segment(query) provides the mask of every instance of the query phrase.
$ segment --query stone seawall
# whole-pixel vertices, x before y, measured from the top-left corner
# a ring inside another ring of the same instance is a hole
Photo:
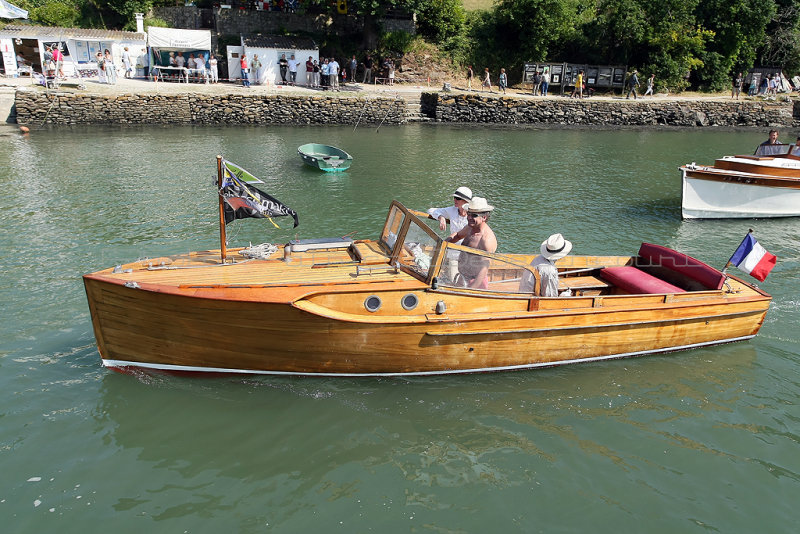
[[[660,99],[619,100],[599,99],[574,100],[565,98],[522,98],[430,92],[421,94],[418,104],[416,95],[406,96],[407,101],[386,96],[316,95],[282,95],[239,92],[232,94],[182,93],[165,94],[131,93],[111,95],[58,91],[49,93],[37,88],[18,88],[15,96],[16,120],[19,125],[124,124],[353,124],[400,124],[421,120],[449,123],[478,123],[555,126],[624,126],[639,127],[662,126],[689,127],[800,127],[800,107],[797,102]]]
[[[800,108],[789,101],[784,102],[745,100],[732,101],[712,100],[668,100],[659,98],[630,100],[621,99],[617,100],[552,98],[526,98],[502,97],[471,94],[423,93],[421,97],[421,110],[423,114],[437,121],[453,123],[479,123],[614,126],[652,126],[656,125],[688,127],[749,127],[800,126]]]
[[[17,123],[21,125],[136,124],[187,124],[206,125],[229,124],[352,124],[358,121],[362,124],[399,124],[407,121],[405,101],[389,98],[364,98],[329,96],[240,95],[172,94],[167,95],[149,94],[123,94],[112,96],[58,92],[46,93],[38,90],[18,89],[16,95]]]

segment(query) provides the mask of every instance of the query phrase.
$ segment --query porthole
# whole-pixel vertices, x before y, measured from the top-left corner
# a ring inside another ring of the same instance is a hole
[[[371,295],[365,299],[364,304],[367,311],[371,312],[375,312],[379,310],[382,304],[381,298],[375,295]]]
[[[409,293],[402,298],[401,303],[403,308],[408,311],[413,310],[419,304],[419,300],[417,296],[413,293]]]

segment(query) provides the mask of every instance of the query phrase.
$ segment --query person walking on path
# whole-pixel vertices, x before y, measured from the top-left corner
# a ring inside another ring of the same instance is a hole
[[[533,81],[533,85],[532,94],[535,96],[541,93],[542,80],[542,71],[538,70],[534,74]]]
[[[124,78],[129,79],[133,78],[132,71],[133,71],[128,47],[124,47],[122,56],[122,60],[124,67]]]
[[[507,76],[506,72],[504,68],[501,68],[501,71],[499,76],[498,83],[500,90],[502,90],[503,94],[506,94],[507,80]]]
[[[743,84],[742,72],[739,72],[734,78],[732,82],[732,89],[731,98],[734,98],[738,100],[740,95]]]
[[[467,89],[471,91],[472,89],[472,82],[474,75],[474,73],[471,65],[470,64],[467,68]]]
[[[637,99],[637,95],[636,88],[639,86],[638,73],[636,69],[634,69],[628,81],[629,89],[627,94],[626,99],[628,99],[632,93],[635,99]]]
[[[649,95],[653,98],[654,84],[654,79],[655,75],[653,72],[648,79],[647,84],[647,89],[644,95],[642,96],[646,96]]]
[[[488,87],[489,91],[490,92],[494,92],[491,85],[489,68],[487,67],[486,66],[484,73],[484,77],[482,83],[482,87],[481,92],[483,92],[483,88],[484,88]]]
[[[583,98],[583,70],[580,70],[577,76],[574,88],[571,97],[574,98],[577,96],[579,98]]]

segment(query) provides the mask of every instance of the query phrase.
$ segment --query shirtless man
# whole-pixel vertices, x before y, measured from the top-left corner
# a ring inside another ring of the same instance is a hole
[[[467,206],[467,226],[457,233],[447,238],[447,242],[457,242],[462,239],[462,246],[469,247],[493,253],[497,248],[497,242],[495,234],[488,225],[488,220],[494,207],[488,204],[485,198],[474,196]],[[488,289],[488,283],[487,275],[490,262],[488,258],[462,251],[459,258],[458,267],[459,274],[468,287]]]

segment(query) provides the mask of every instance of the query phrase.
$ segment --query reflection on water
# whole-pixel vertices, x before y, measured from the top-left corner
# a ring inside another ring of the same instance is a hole
[[[634,532],[646,521],[661,533],[686,529],[687,523],[726,532],[779,531],[795,514],[790,496],[798,492],[797,438],[799,310],[796,288],[800,226],[797,219],[744,221],[680,221],[679,163],[709,163],[722,154],[748,152],[764,136],[757,132],[479,130],[473,127],[343,128],[187,128],[42,130],[25,139],[12,137],[0,149],[4,257],[0,294],[7,311],[0,326],[0,467],[0,520],[21,533],[62,529],[137,532],[156,524],[159,530],[263,532],[273,526],[283,531],[395,531],[596,530],[598,522]],[[300,213],[298,229],[278,219],[280,230],[256,221],[240,221],[228,227],[235,245],[357,233],[358,238],[376,238],[393,197],[416,209],[448,205],[455,187],[466,184],[497,207],[490,221],[500,240],[500,251],[531,252],[551,233],[560,232],[573,242],[575,254],[634,254],[643,240],[675,247],[715,266],[722,266],[749,228],[780,261],[762,287],[775,297],[761,333],[752,341],[670,354],[527,372],[392,380],[248,378],[193,379],[156,375],[123,376],[101,369],[80,278],[82,273],[138,258],[217,246],[213,176],[218,152],[264,179],[264,189]],[[301,163],[295,148],[308,141],[342,146],[356,158],[350,170],[340,175],[319,174]]]

